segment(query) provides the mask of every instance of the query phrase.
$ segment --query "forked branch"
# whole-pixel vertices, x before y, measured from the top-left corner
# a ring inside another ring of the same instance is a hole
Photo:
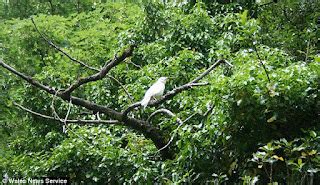
[[[40,31],[35,23],[34,19],[31,16],[31,20],[36,30],[41,37],[52,47],[63,54],[65,56],[71,60],[72,61],[81,65],[82,66],[95,71],[98,72],[99,70],[95,68],[88,65],[81,61],[76,59],[66,52],[59,47],[55,44],[49,39],[41,32]]]
[[[205,82],[201,83],[197,83],[206,76],[214,69],[222,63],[224,63],[232,67],[232,64],[225,60],[219,60],[216,62],[205,71],[197,77],[188,83],[180,86],[168,92],[164,95],[158,100],[149,102],[148,106],[155,106],[161,104],[166,101],[173,98],[176,95],[180,93],[193,87],[198,86],[208,85],[209,84]],[[140,102],[135,102],[137,103],[132,104],[123,112],[123,116],[127,116],[129,112],[130,112],[135,108],[140,106],[141,105]]]
[[[100,72],[100,70],[89,65],[73,57],[68,53],[55,44],[42,33],[38,28],[33,18],[31,18],[32,24],[33,22],[34,27],[39,35],[52,47],[56,50],[61,53],[73,62],[80,64],[80,66],[87,68],[96,72]],[[121,87],[125,92],[129,98],[131,98],[130,99],[132,103],[133,99],[124,86],[121,82],[114,77],[108,74],[107,76],[113,80],[121,86]]]
[[[57,91],[53,88],[49,86],[44,85],[33,78],[22,73],[10,66],[5,63],[0,58],[0,66],[8,70],[12,73],[16,75],[32,85],[50,94],[55,95],[60,98],[67,102],[71,102],[74,105],[85,108],[94,112],[98,112],[106,114],[110,118],[118,121],[124,125],[142,133],[147,138],[151,139],[157,148],[159,149],[166,145],[165,138],[162,133],[158,128],[151,125],[146,122],[146,121],[133,118],[128,118],[124,120],[122,113],[109,108],[81,98],[73,96],[66,96],[63,92]],[[162,157],[165,159],[173,159],[173,153],[169,149],[161,150]],[[96,121],[90,121],[93,123],[101,123]],[[74,120],[74,122],[79,122],[78,120]],[[49,119],[49,117],[44,117]],[[56,120],[53,116],[52,118]]]
[[[83,85],[90,82],[97,81],[103,79],[112,68],[116,66],[123,61],[123,60],[132,55],[133,51],[133,50],[135,46],[132,45],[122,53],[119,57],[115,56],[113,59],[106,62],[102,69],[97,73],[93,75],[83,78],[79,78],[75,83],[71,85],[63,92],[65,95],[69,95],[76,89],[82,85]]]

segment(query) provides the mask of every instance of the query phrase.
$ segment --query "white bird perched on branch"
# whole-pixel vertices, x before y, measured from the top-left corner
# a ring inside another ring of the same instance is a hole
[[[165,89],[165,85],[167,78],[168,77],[160,77],[157,81],[157,82],[152,85],[146,92],[143,99],[142,98],[141,105],[142,107],[146,108],[146,107],[151,99],[152,98],[160,98],[163,94]]]

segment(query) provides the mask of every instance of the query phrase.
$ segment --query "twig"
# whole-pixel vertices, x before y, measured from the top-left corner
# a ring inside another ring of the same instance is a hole
[[[265,171],[265,172],[269,178],[270,180],[270,178],[267,168],[262,164]]]
[[[104,78],[111,69],[119,64],[128,57],[131,56],[135,47],[135,46],[132,45],[124,51],[120,56],[116,56],[111,60],[107,61],[100,71],[97,73],[92,75],[85,78],[80,78],[74,83],[67,88],[63,93],[64,95],[69,96],[74,90],[83,85],[87,83],[100,80]]]
[[[141,69],[143,68],[139,65],[134,63],[135,62],[128,61],[127,63],[131,64],[136,67],[140,69]]]
[[[198,113],[195,113],[193,114],[187,118],[183,121],[180,120],[179,123],[180,123],[177,128],[173,131],[173,135],[172,136],[166,145],[159,149],[157,152],[159,152],[168,147],[172,142],[178,130],[183,124],[184,123],[188,121],[190,119],[195,115]]]
[[[68,106],[68,110],[64,120],[63,131],[63,133],[66,133],[67,125],[67,120],[71,110],[71,106],[72,100],[70,99]]]
[[[108,74],[107,76],[112,79],[122,87],[122,88],[129,98],[132,104],[133,102],[133,98],[129,93],[122,83],[114,77]]]
[[[168,147],[172,142],[178,130],[183,124],[189,120],[198,113],[197,112],[191,115],[183,121],[180,120],[182,119],[177,118],[177,122],[179,123],[178,127],[173,131],[173,135],[172,136],[166,145],[159,149],[157,152],[159,152]],[[172,113],[169,113],[171,117],[172,116],[176,116],[170,111]],[[168,113],[167,111],[169,110],[165,109],[164,112],[167,113]],[[148,119],[149,120],[152,115],[152,113]],[[157,111],[153,113],[153,114],[157,112]],[[160,108],[159,111],[161,110]]]
[[[99,70],[86,64],[83,62],[74,58],[69,54],[56,45],[50,40],[42,33],[40,31],[35,23],[34,19],[31,16],[31,20],[36,30],[43,39],[51,46],[55,49],[60,52],[72,61],[77,63],[81,65],[82,66],[87,68],[98,72]]]
[[[46,86],[40,83],[31,77],[24,74],[16,70],[12,67],[3,62],[2,58],[1,60],[0,58],[0,65],[12,73],[16,75],[29,83],[34,86],[49,93],[50,94],[55,94],[56,92],[53,88]]]
[[[208,110],[205,112],[203,116],[206,117],[208,116],[211,111],[212,113],[212,109],[213,110],[215,106],[214,105],[210,105]]]
[[[162,113],[164,113],[172,117],[176,117],[176,116],[175,114],[170,111],[171,110],[166,109],[162,108],[164,109],[160,109],[154,112],[148,117],[147,122],[150,122],[151,118],[152,118],[156,115]],[[176,118],[178,123],[181,124],[183,123],[181,119],[177,117],[178,118]]]
[[[183,122],[181,122],[178,126],[173,132],[173,135],[172,136],[166,145],[156,151],[158,152],[156,153],[160,152],[168,147],[172,142],[178,130],[183,124]]]
[[[75,120],[68,120],[67,118],[66,122],[69,123],[87,124],[100,124],[98,123],[105,124],[119,124],[120,122],[116,120],[79,120],[81,119]],[[39,117],[56,121],[63,123],[64,121],[58,119],[54,117],[42,114],[31,110],[21,105],[14,102],[12,103],[17,106],[21,109],[25,111],[35,115]]]
[[[268,80],[270,84],[271,81],[267,70],[261,59],[257,49],[254,43],[253,42],[253,46],[258,58],[261,65],[262,65],[265,72]]]
[[[183,122],[184,123],[188,121],[194,116],[199,113],[196,112],[194,113],[185,119]]]
[[[60,90],[57,90],[52,99],[51,103],[51,107],[54,117],[60,121],[60,122],[64,122],[63,121],[59,116],[55,110],[55,100],[57,95]]]
[[[71,110],[71,106],[72,100],[70,99],[67,113],[65,117],[64,121],[66,124],[66,120],[67,120]]]
[[[207,111],[203,114],[203,119],[201,121],[202,124],[206,119],[207,121],[208,114],[209,116],[210,112],[211,114],[215,106],[211,104],[210,104],[208,108],[207,107]]]
[[[56,45],[50,40],[42,33],[40,31],[36,25],[33,18],[31,18],[33,24],[36,30],[43,39],[51,46],[55,49],[60,52],[72,61],[77,63],[81,65],[82,66],[94,71],[99,72],[100,70],[91,66],[88,65],[81,61],[74,58],[68,53],[66,52]],[[119,81],[114,77],[110,75],[107,76],[112,79],[118,83],[124,90],[125,92],[131,100],[133,103],[133,99],[132,98],[125,88],[121,83],[120,81]]]
[[[226,64],[230,65],[231,68],[233,66],[228,62],[225,61],[227,60],[219,60],[216,62],[205,71],[200,75],[196,78],[190,82],[188,83],[195,83],[197,82],[207,75],[214,69],[219,65],[222,63],[226,63]]]
[[[55,119],[57,118],[41,114],[37,112],[35,112],[21,105],[14,102],[12,103],[17,106],[21,109],[25,111],[35,115],[43,118],[52,120],[61,122],[65,125],[62,126],[66,126],[66,123],[70,123],[85,124],[118,124],[120,123],[116,120],[68,120],[67,118],[69,114],[68,112],[67,115],[65,119],[66,120]],[[71,129],[69,130],[79,138],[85,142],[88,146],[91,146],[83,137],[76,133]],[[69,113],[71,105],[68,110]],[[64,129],[64,134],[65,132],[65,127]]]
[[[225,63],[231,67],[233,67],[233,65],[229,62],[226,60],[224,60],[224,64]]]
[[[307,44],[307,48],[306,53],[305,60],[306,64],[308,62],[309,52],[310,43],[310,39],[309,39]]]

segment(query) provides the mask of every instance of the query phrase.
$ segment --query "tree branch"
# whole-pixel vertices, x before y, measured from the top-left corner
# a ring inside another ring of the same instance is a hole
[[[170,139],[167,143],[167,144],[160,148],[157,152],[160,152],[168,147],[172,142],[177,131],[182,125],[184,123],[181,119],[177,117],[176,119],[177,123],[179,123],[178,127],[174,131],[174,133]],[[162,113],[164,113],[172,117],[176,117],[176,115],[169,110],[167,109],[160,109],[154,112],[148,117],[147,122],[150,122],[151,118],[152,118],[156,115]]]
[[[55,101],[57,94],[60,90],[57,90],[52,99],[50,107],[51,107],[52,111],[52,113],[54,117],[55,118],[61,121],[62,123],[62,120],[59,116],[55,110],[55,106],[53,105],[55,105]]]
[[[44,85],[35,80],[31,77],[24,74],[20,72],[19,72],[10,66],[5,63],[4,63],[2,59],[0,59],[0,65],[11,72],[12,73],[18,76],[26,81],[32,85],[36,87],[49,93],[50,94],[55,94],[56,91],[54,89]]]
[[[215,106],[211,104],[211,106],[210,104],[208,110],[204,113],[203,117],[207,117],[213,110]]]
[[[131,64],[136,67],[140,69],[142,69],[142,67],[141,66],[130,61],[127,61],[127,63]]]
[[[97,73],[93,75],[89,76],[85,78],[80,78],[73,84],[68,87],[63,93],[64,94],[67,96],[68,96],[76,89],[82,85],[87,83],[100,80],[106,76],[109,71],[120,63],[126,58],[132,55],[133,51],[133,50],[135,46],[132,45],[124,51],[119,57],[115,56],[113,59],[108,62],[106,62],[103,68]]]
[[[71,109],[71,102],[72,104],[71,99],[68,104],[68,108],[67,113],[64,120],[63,121],[63,125],[64,123],[63,128],[63,133],[66,133],[67,126],[67,122]]]
[[[262,65],[266,75],[269,82],[270,83],[271,82],[268,71],[267,71],[266,67],[262,61],[259,54],[256,46],[254,42],[253,45],[253,47],[255,51],[259,61],[261,65]]]
[[[131,101],[132,104],[133,102],[133,98],[124,86],[121,82],[114,77],[108,74],[107,76],[113,80],[121,86],[121,87],[127,95]]]
[[[123,119],[124,117],[122,113],[101,105],[73,96],[66,96],[65,94],[55,90],[51,87],[43,85],[31,77],[19,72],[10,66],[5,63],[0,58],[0,65],[14,74],[36,87],[50,94],[55,95],[60,98],[67,102],[71,101],[73,105],[80,106],[92,111],[97,112],[103,113],[107,115],[112,119],[116,120],[133,129],[142,133],[147,138],[151,139],[157,148],[161,148],[166,145],[165,141],[165,137],[164,137],[159,129],[149,124],[145,121],[133,118],[129,118]],[[161,151],[161,154],[164,159],[173,159],[173,152],[168,149]],[[55,119],[57,118],[52,117]]]
[[[79,64],[82,66],[95,71],[98,72],[99,70],[86,64],[83,62],[74,58],[69,54],[56,45],[50,40],[42,33],[40,31],[35,23],[34,19],[31,16],[31,20],[36,30],[43,39],[51,46],[55,49],[60,52],[65,56],[70,59],[70,60]]]
[[[160,109],[154,112],[148,117],[147,122],[150,122],[151,118],[152,118],[156,115],[162,113],[164,113],[172,117],[176,117],[176,115],[169,110],[167,109]],[[176,121],[180,124],[182,124],[183,123],[181,119],[177,117],[177,120]]]
[[[168,92],[164,95],[158,100],[149,102],[148,106],[155,106],[160,104],[164,102],[169,99],[172,99],[174,96],[183,91],[191,88],[195,86],[201,86],[209,84],[207,83],[196,83],[206,76],[214,69],[219,65],[222,63],[225,63],[231,67],[234,66],[225,60],[219,60],[216,62],[205,71],[196,78],[188,83],[178,87]],[[140,102],[135,102],[137,103],[132,104],[123,112],[123,116],[127,117],[128,113],[132,111],[135,108],[140,106],[141,105]]]
[[[56,121],[63,123],[65,122],[68,123],[86,124],[119,124],[121,123],[117,120],[80,120],[82,119],[71,120],[67,119],[63,120],[63,121],[54,117],[46,115],[36,112],[33,111],[21,105],[14,102],[12,103],[17,106],[21,109],[27,112],[42,118],[48,119]]]
[[[148,105],[149,106],[155,106],[162,103],[167,100],[172,98],[177,94],[183,91],[191,88],[195,86],[202,86],[210,84],[205,82],[203,83],[193,83],[189,84],[189,83],[176,88],[166,93],[161,99],[154,101],[150,101]],[[141,102],[137,102],[133,104],[132,104],[123,111],[123,116],[126,117],[127,117],[128,113],[132,111],[135,108],[141,106]]]
[[[197,82],[206,76],[214,69],[219,65],[222,63],[225,63],[231,66],[232,68],[232,65],[228,62],[225,61],[227,60],[219,60],[216,62],[205,71],[200,75],[196,78],[190,82],[188,83],[195,83]]]
[[[178,127],[173,131],[173,134],[170,139],[165,146],[164,146],[157,151],[158,152],[160,152],[168,147],[172,142],[177,132],[181,126],[195,115],[197,114],[197,112],[193,114],[187,118],[183,121],[180,120],[182,119],[177,118],[177,122],[179,123]],[[175,115],[170,111],[166,109],[163,110],[163,111],[173,117],[175,117]],[[148,120],[151,119],[151,118],[153,114],[155,115],[157,111],[153,112],[155,113],[152,113],[148,119]],[[161,109],[157,110],[161,112]]]
[[[100,70],[91,66],[88,65],[81,61],[74,58],[69,54],[56,45],[41,32],[40,31],[35,23],[34,19],[32,17],[31,20],[36,30],[41,37],[51,46],[55,49],[60,52],[72,61],[81,65],[82,66],[94,71],[99,72]],[[133,100],[133,99],[126,89],[123,84],[114,77],[110,75],[106,75],[120,85],[122,89],[123,89],[130,99],[132,104]]]

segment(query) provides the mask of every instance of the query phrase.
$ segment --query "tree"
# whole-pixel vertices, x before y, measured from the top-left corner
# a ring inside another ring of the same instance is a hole
[[[193,6],[166,7],[162,4],[147,4],[143,7],[115,3],[97,6],[95,10],[66,17],[41,15],[33,18],[34,24],[29,20],[13,20],[1,23],[4,28],[0,33],[2,63],[0,73],[8,78],[0,79],[2,90],[0,120],[2,125],[1,136],[8,141],[0,159],[0,169],[12,176],[54,176],[66,174],[74,181],[86,183],[150,183],[154,182],[165,183],[245,182],[250,183],[258,178],[261,183],[305,181],[316,181],[318,177],[316,167],[319,163],[317,149],[319,145],[318,130],[319,56],[311,54],[306,62],[295,55],[297,47],[291,48],[276,46],[264,38],[275,38],[282,31],[276,29],[266,32],[262,27],[274,26],[272,21],[263,22],[250,16],[250,11],[241,9],[239,5],[218,5],[215,12],[209,12],[205,4],[199,3]],[[139,103],[148,87],[160,76],[169,76],[165,95],[161,99],[154,101],[144,110],[140,109]],[[275,19],[269,9],[261,9],[263,17]],[[283,36],[280,41],[288,42]],[[311,36],[317,30],[311,29]]]

